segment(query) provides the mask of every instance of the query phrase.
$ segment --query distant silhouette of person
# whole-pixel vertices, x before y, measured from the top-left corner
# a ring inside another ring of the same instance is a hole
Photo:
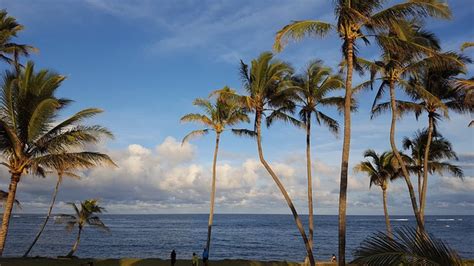
[[[171,261],[171,266],[174,266],[176,262],[176,251],[173,249],[170,255]]]
[[[207,249],[208,248],[204,248],[203,254],[202,255],[202,259],[205,266],[207,266],[208,265],[209,253]]]
[[[331,262],[337,262],[337,259],[335,254],[333,254],[331,260]]]
[[[197,253],[193,253],[192,260],[192,266],[199,266],[199,257],[195,254]]]

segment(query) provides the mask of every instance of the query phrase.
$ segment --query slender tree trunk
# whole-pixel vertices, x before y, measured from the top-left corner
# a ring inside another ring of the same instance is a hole
[[[51,215],[55,202],[57,196],[58,190],[62,180],[62,174],[61,176],[59,173],[58,178],[53,194],[52,200],[46,217],[42,225],[41,226],[39,231],[31,244],[28,249],[23,256],[23,257],[27,257],[36,243],[39,239],[47,224]]]
[[[411,182],[410,176],[405,164],[397,148],[395,140],[396,122],[398,112],[397,110],[395,92],[395,82],[392,78],[390,81],[390,100],[392,112],[391,120],[390,137],[390,142],[392,150],[396,157],[402,170],[402,172],[408,188],[413,210],[414,212],[418,228],[420,231],[424,231],[424,226],[420,217],[420,213],[418,207],[416,196],[413,186]]]
[[[14,202],[15,202],[16,192],[18,183],[20,180],[21,174],[16,173],[11,175],[11,182],[9,186],[9,193],[7,199],[5,203],[3,216],[1,229],[0,232],[0,256],[2,256],[4,249],[8,231],[11,214]]]
[[[347,63],[345,89],[344,116],[344,130],[341,165],[340,184],[339,207],[338,244],[339,242],[338,253],[339,258],[337,263],[340,265],[345,265],[346,230],[346,216],[347,194],[347,189],[348,167],[350,150],[351,130],[351,113],[352,85],[353,63],[353,40],[347,40],[347,56],[346,54]]]
[[[257,142],[258,152],[260,161],[270,175],[271,176],[283,195],[293,215],[298,229],[303,239],[307,253],[311,266],[315,265],[314,257],[307,237],[302,223],[299,217],[295,207],[291,199],[283,185],[278,177],[264,158],[263,151],[261,143],[261,125],[262,111],[257,109],[256,114],[256,120]]]
[[[382,187],[383,197],[383,204],[385,220],[386,225],[387,233],[391,239],[393,237],[392,234],[390,222],[387,206],[387,195],[386,191],[387,189],[386,187]]]
[[[83,229],[82,226],[79,226],[79,229],[77,237],[75,242],[71,250],[67,255],[67,257],[72,257],[73,255],[76,251],[78,247],[80,240],[82,229]]]
[[[423,169],[423,179],[422,188],[421,199],[420,210],[422,223],[424,224],[424,212],[426,204],[426,200],[427,186],[429,169],[428,167],[430,150],[430,146],[432,141],[432,137],[434,125],[433,117],[431,113],[429,113],[429,117],[428,136],[424,154]]]
[[[417,171],[418,183],[418,195],[420,207],[422,204],[422,186],[421,182],[422,178],[421,173],[418,169]]]
[[[216,180],[216,166],[218,150],[220,137],[220,133],[216,133],[216,139],[214,156],[213,160],[212,179],[211,191],[210,204],[210,209],[208,225],[208,229],[207,242],[206,247],[209,254],[210,252],[211,233],[213,221],[214,205],[215,200],[216,184],[215,186]]]
[[[312,251],[313,249],[313,237],[314,231],[313,208],[313,195],[312,182],[311,155],[311,114],[308,114],[306,133],[306,155],[307,165],[308,197],[308,219],[309,225],[308,223],[309,233],[309,244]]]

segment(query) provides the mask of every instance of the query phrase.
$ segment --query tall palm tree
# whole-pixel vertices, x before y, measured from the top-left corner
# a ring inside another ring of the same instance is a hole
[[[465,95],[464,103],[472,108],[474,108],[474,77],[470,77],[472,78],[459,78],[454,81],[454,84],[458,90],[464,91]],[[461,51],[463,51],[468,48],[474,47],[474,42],[464,42],[461,47]],[[468,124],[469,127],[474,126],[474,120],[470,120],[472,121]]]
[[[292,213],[299,231],[303,239],[309,260],[311,265],[315,265],[313,254],[305,230],[294,205],[292,201],[280,179],[266,160],[264,156],[261,139],[262,137],[261,129],[262,123],[262,118],[268,111],[277,110],[281,112],[290,112],[295,109],[294,98],[294,92],[291,88],[291,77],[293,70],[287,63],[274,59],[272,52],[264,52],[256,59],[252,60],[250,67],[241,61],[241,65],[240,72],[244,88],[247,94],[244,96],[233,94],[226,94],[227,98],[238,100],[245,108],[251,112],[255,113],[254,130],[234,130],[235,134],[251,136],[257,138],[257,148],[260,161],[274,181],[285,199]]]
[[[18,75],[6,72],[0,94],[0,150],[3,154],[5,159],[1,164],[7,167],[11,175],[11,179],[0,232],[0,256],[3,252],[13,205],[16,196],[17,186],[24,174],[29,173],[45,176],[45,169],[56,169],[52,166],[53,162],[49,159],[68,161],[68,153],[71,148],[79,148],[88,143],[94,142],[101,136],[113,136],[108,130],[98,125],[88,126],[74,124],[79,120],[90,116],[91,112],[82,111],[57,124],[56,118],[61,110],[72,101],[54,96],[65,78],[65,77],[46,70],[35,71],[33,62],[29,62],[26,66]],[[90,159],[90,155],[86,153],[81,156]]]
[[[17,72],[18,73],[20,67],[19,58],[21,56],[28,56],[31,52],[35,52],[38,50],[32,46],[23,44],[19,44],[12,41],[13,37],[17,37],[17,34],[24,29],[23,25],[19,24],[14,17],[9,16],[6,10],[2,9],[4,10],[0,10],[0,60],[7,62],[9,64],[13,65]]]
[[[336,18],[336,25],[316,20],[311,20],[295,21],[282,28],[277,34],[275,39],[274,48],[277,51],[281,51],[286,43],[291,39],[296,40],[300,40],[306,36],[323,37],[327,36],[330,31],[334,29],[340,37],[342,41],[342,50],[346,64],[344,120],[344,135],[341,166],[340,197],[339,202],[339,265],[345,265],[345,245],[347,180],[350,145],[351,123],[351,119],[352,79],[354,65],[356,62],[357,41],[361,39],[368,44],[367,35],[363,32],[365,28],[371,32],[376,32],[382,29],[386,29],[397,23],[398,20],[415,16],[419,18],[430,16],[441,17],[450,17],[450,13],[446,3],[439,0],[412,0],[396,4],[386,9],[381,10],[384,0],[368,0],[364,1],[344,0],[336,0],[334,9]]]
[[[450,53],[448,57],[456,59],[441,60],[440,64],[431,65],[431,64],[424,65],[416,71],[412,73],[411,78],[404,84],[408,89],[406,91],[413,101],[406,101],[396,100],[392,98],[390,102],[391,106],[396,106],[400,115],[407,112],[414,112],[417,119],[425,111],[428,115],[427,143],[424,151],[423,160],[424,165],[422,169],[428,169],[430,147],[437,122],[444,117],[449,118],[448,113],[448,109],[460,113],[464,113],[472,111],[472,107],[464,105],[465,94],[453,86],[453,79],[464,71],[464,65],[460,63],[468,60],[467,58]],[[428,171],[423,171],[423,176],[421,192],[419,215],[420,222],[424,227],[424,214],[426,199]],[[374,113],[382,112],[390,103],[384,103],[380,103],[374,107]]]
[[[90,169],[94,167],[102,165],[109,166],[116,166],[109,156],[105,154],[96,152],[76,152],[78,153],[56,154],[52,154],[47,157],[46,162],[41,165],[46,166],[53,167],[58,177],[48,212],[46,217],[33,241],[28,248],[22,257],[27,257],[43,232],[50,218],[56,199],[59,189],[64,177],[68,177],[76,179],[80,179],[80,176],[74,171],[85,169]],[[101,111],[96,109],[96,110],[91,109],[92,113],[100,113]],[[97,140],[92,142],[96,142],[100,139],[95,139]]]
[[[359,172],[364,172],[370,177],[370,181],[369,188],[374,184],[378,186],[382,189],[383,203],[384,213],[387,232],[388,236],[392,236],[390,221],[387,206],[387,197],[388,181],[396,178],[400,175],[400,171],[395,165],[393,161],[394,157],[392,152],[384,152],[381,154],[377,154],[374,150],[370,149],[364,152],[364,157],[371,159],[371,161],[367,160],[360,163],[355,166],[355,170]]]
[[[234,94],[236,92],[227,87],[225,87],[219,91],[218,96],[214,103],[206,99],[198,98],[194,100],[193,105],[203,108],[204,114],[196,113],[185,114],[181,119],[181,122],[194,122],[205,126],[205,129],[194,130],[185,136],[182,141],[184,143],[193,137],[205,135],[210,131],[214,131],[216,135],[212,171],[211,193],[210,200],[210,210],[208,224],[208,230],[206,246],[207,251],[209,252],[210,248],[212,224],[213,224],[214,205],[216,188],[216,172],[217,158],[221,133],[229,127],[233,126],[242,122],[250,122],[248,116],[243,108],[241,108],[239,104],[225,99],[223,93]]]
[[[418,228],[423,231],[424,226],[414,190],[411,182],[410,175],[404,160],[397,147],[395,139],[396,129],[396,122],[404,110],[397,106],[396,88],[401,88],[407,90],[414,89],[407,85],[405,78],[411,74],[415,74],[427,65],[442,65],[448,62],[458,63],[452,54],[438,54],[440,47],[437,38],[431,33],[423,30],[415,24],[411,22],[401,21],[396,28],[391,28],[388,33],[380,34],[377,39],[382,49],[383,53],[380,61],[370,62],[359,59],[360,63],[370,69],[371,75],[371,87],[376,79],[376,75],[379,74],[380,86],[377,92],[372,108],[372,118],[384,110],[379,107],[383,107],[391,110],[390,140],[390,144],[395,157],[398,161],[402,173],[407,185]],[[377,105],[386,90],[389,90],[390,100],[389,104],[385,105]],[[387,44],[384,40],[398,35],[398,45]],[[419,93],[426,95],[430,95],[422,88],[418,87]]]
[[[313,202],[312,171],[311,167],[312,163],[311,156],[311,128],[313,116],[315,120],[319,125],[324,124],[332,133],[337,134],[339,129],[338,122],[321,111],[321,107],[330,106],[335,106],[342,111],[344,104],[344,97],[327,95],[332,91],[342,89],[344,84],[340,76],[332,74],[331,68],[324,66],[322,60],[315,60],[310,62],[302,75],[297,75],[292,78],[293,83],[292,87],[295,92],[294,99],[296,106],[300,108],[299,115],[299,120],[292,117],[291,115],[277,109],[270,114],[267,118],[267,125],[270,125],[274,119],[279,119],[290,122],[306,131],[306,158],[308,201],[308,217],[309,241],[311,249],[313,248],[314,220],[313,217]]]
[[[461,178],[464,176],[463,171],[460,167],[449,162],[451,160],[458,160],[457,155],[453,149],[451,143],[438,132],[433,132],[432,140],[431,142],[428,163],[428,173],[431,174],[437,173],[438,174],[449,173],[457,177]],[[424,172],[425,163],[424,163],[426,147],[428,138],[428,130],[426,129],[422,131],[417,131],[411,139],[406,136],[403,140],[403,149],[410,152],[408,163],[410,171],[416,174],[418,178],[418,188],[420,204],[421,206],[422,194],[422,185],[421,183]]]
[[[66,214],[61,214],[55,217],[57,223],[65,223],[67,231],[72,231],[77,225],[78,229],[78,234],[75,242],[71,250],[66,256],[68,257],[72,257],[78,247],[83,229],[87,226],[92,226],[103,230],[108,232],[110,230],[101,220],[97,215],[105,211],[105,209],[98,205],[98,201],[94,199],[89,199],[91,200],[86,200],[80,203],[80,210],[75,203],[69,203],[73,208],[76,214],[72,215]]]

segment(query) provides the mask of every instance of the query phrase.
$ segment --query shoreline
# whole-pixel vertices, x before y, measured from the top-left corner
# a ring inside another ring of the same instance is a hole
[[[0,258],[0,266],[21,266],[25,265],[38,266],[64,266],[68,265],[87,266],[154,266],[169,266],[171,261],[158,258],[131,258],[109,259],[81,258],[48,258],[42,257],[22,258],[12,257],[10,258]],[[209,261],[209,266],[300,266],[304,264],[302,262],[276,261],[263,261],[251,260],[229,259]],[[175,266],[187,266],[191,265],[191,260],[187,259],[177,260]],[[321,266],[331,266],[338,264],[334,263],[321,261],[315,264]],[[204,265],[200,260],[199,266]]]

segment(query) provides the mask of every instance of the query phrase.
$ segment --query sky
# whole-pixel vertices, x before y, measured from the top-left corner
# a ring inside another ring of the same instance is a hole
[[[292,20],[315,19],[333,22],[332,1],[312,0],[266,0],[258,1],[204,0],[200,1],[52,0],[0,0],[0,5],[25,26],[17,41],[33,45],[40,51],[29,58],[40,68],[47,68],[67,76],[58,94],[76,101],[65,112],[62,119],[86,107],[100,107],[106,112],[89,122],[106,126],[114,133],[115,139],[102,141],[95,149],[110,154],[119,167],[115,169],[97,168],[83,172],[81,180],[65,180],[61,187],[55,212],[69,211],[67,203],[97,197],[110,213],[207,213],[209,205],[210,181],[214,139],[212,134],[182,145],[181,138],[200,125],[182,124],[178,121],[183,114],[200,111],[191,104],[194,98],[207,96],[211,91],[227,86],[242,92],[238,71],[240,59],[247,63],[264,51],[270,51],[277,31]],[[258,161],[256,146],[253,140],[235,137],[226,131],[222,137],[218,160],[216,213],[291,213],[278,189]],[[474,149],[473,128],[467,128],[470,116],[453,114],[439,125],[441,133],[452,142],[465,174],[464,181],[449,175],[430,176],[426,214],[474,214]],[[265,156],[285,184],[300,213],[307,213],[305,162],[305,136],[303,131],[281,123],[263,131],[263,143]],[[315,214],[337,214],[342,136],[335,136],[323,127],[315,126],[313,132],[312,148],[314,184]],[[353,115],[350,169],[363,159],[363,152],[369,148],[382,152],[389,149],[389,113],[370,120],[370,108],[375,92],[368,91],[357,95],[360,107]],[[458,51],[462,42],[474,40],[474,6],[470,0],[450,0],[454,19],[448,21],[426,20],[426,28],[437,34],[444,50]],[[333,34],[323,40],[309,38],[297,43],[290,43],[277,58],[291,63],[298,72],[311,60],[322,59],[326,65],[335,68],[341,60],[340,40]],[[347,214],[383,215],[381,190],[377,187],[369,188],[368,177],[350,170]],[[51,175],[45,178],[24,176],[19,186],[17,197],[24,207],[17,212],[46,212],[57,177]],[[389,213],[401,215],[412,213],[406,184],[400,180],[390,183],[388,198]],[[410,136],[427,125],[426,114],[417,119],[408,114],[398,125],[397,138],[399,145],[403,137]],[[364,58],[375,59],[380,55],[376,47],[360,45],[360,53]],[[1,167],[0,188],[7,190],[9,178],[7,170]],[[334,110],[323,110],[338,120],[342,124],[341,116]],[[366,80],[367,76],[355,75],[354,84]],[[467,76],[473,76],[474,68],[470,64]],[[473,49],[467,55],[474,56]]]

